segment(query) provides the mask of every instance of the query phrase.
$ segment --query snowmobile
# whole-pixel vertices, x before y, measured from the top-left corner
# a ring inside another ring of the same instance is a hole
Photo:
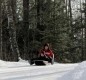
[[[32,64],[37,65],[38,65],[38,66],[51,64],[53,65],[54,63],[54,54],[52,59],[48,58],[50,57],[44,58],[37,58],[30,60],[30,65],[34,65]]]

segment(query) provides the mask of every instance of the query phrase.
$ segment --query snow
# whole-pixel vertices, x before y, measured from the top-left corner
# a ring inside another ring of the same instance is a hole
[[[61,76],[63,77],[58,80],[86,80],[86,61],[83,62],[78,64],[79,65],[75,68],[73,68],[75,69],[71,71],[63,76]]]
[[[29,66],[28,61],[27,61],[20,59],[20,61],[18,62],[8,62],[0,60],[0,68],[6,68],[4,67],[9,68],[22,66]]]
[[[86,72],[86,61],[85,61],[81,63],[71,64],[66,64],[56,63],[53,65],[49,65],[51,64],[44,66],[34,66],[36,65],[30,66],[28,62],[29,61],[27,61],[20,59],[20,61],[18,62],[8,62],[0,60],[0,80],[86,80],[86,76],[85,78]]]

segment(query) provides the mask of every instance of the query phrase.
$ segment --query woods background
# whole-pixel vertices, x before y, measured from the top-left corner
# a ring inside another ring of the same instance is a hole
[[[45,42],[49,42],[55,55],[55,61],[62,62],[79,62],[85,60],[86,60],[86,0],[85,1],[83,0],[0,0],[0,59],[7,61],[18,61],[20,56],[23,59],[28,60],[34,57],[36,57],[37,52]],[[72,7],[77,7],[76,9]]]

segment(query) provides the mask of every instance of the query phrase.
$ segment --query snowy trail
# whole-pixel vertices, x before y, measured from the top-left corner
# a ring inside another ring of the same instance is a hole
[[[52,80],[57,80],[57,78],[61,77],[61,76],[70,71],[74,69],[77,65],[76,63],[76,65],[74,64],[75,65],[71,64],[66,65],[68,64],[65,65],[61,64],[54,64],[54,65],[40,66],[31,66],[27,65],[21,66],[15,67],[17,66],[13,67],[8,68],[10,67],[6,68],[0,69],[0,80],[49,80],[47,79]]]

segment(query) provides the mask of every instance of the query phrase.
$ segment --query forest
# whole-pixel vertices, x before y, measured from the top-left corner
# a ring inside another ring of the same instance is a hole
[[[18,61],[20,56],[23,60],[28,60],[34,57],[36,57],[37,53],[37,51],[41,48],[43,44],[47,42],[50,43],[52,49],[55,55],[55,60],[56,62],[67,63],[73,63],[80,62],[84,60],[86,60],[86,0],[0,0],[0,58],[1,60],[10,61]]]

